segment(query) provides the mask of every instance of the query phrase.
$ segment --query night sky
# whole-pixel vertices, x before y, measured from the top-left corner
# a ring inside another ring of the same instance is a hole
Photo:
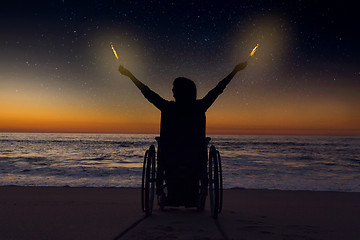
[[[137,78],[168,100],[172,99],[171,89],[174,78],[183,76],[194,80],[198,88],[198,98],[202,97],[232,70],[235,65],[246,60],[253,47],[259,43],[258,51],[249,61],[248,67],[237,75],[207,113],[208,133],[247,134],[360,134],[360,50],[359,17],[355,5],[342,1],[239,1],[84,1],[12,1],[2,2],[0,12],[0,132],[94,132],[117,133],[159,133],[160,112],[143,98],[140,92],[131,81],[117,71],[118,63],[110,47],[112,41],[119,56],[119,61],[134,73]]]

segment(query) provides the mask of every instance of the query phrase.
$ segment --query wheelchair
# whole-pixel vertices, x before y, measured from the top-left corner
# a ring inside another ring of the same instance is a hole
[[[199,189],[197,190],[198,197],[195,205],[190,207],[196,207],[200,211],[204,211],[206,199],[209,192],[211,216],[216,219],[221,211],[222,210],[223,192],[223,184],[221,162],[220,154],[213,145],[209,148],[208,146],[211,139],[208,137],[204,139],[203,147],[201,151],[200,172],[196,177],[199,177],[198,182]],[[155,195],[157,195],[157,202],[162,211],[167,206],[182,206],[189,207],[181,203],[176,205],[167,203],[164,199],[166,199],[166,188],[168,187],[166,181],[166,167],[164,167],[163,160],[161,156],[162,147],[160,137],[156,137],[158,148],[157,153],[154,144],[146,151],[144,158],[142,175],[141,196],[141,203],[142,211],[145,212],[146,216],[150,216],[152,213]],[[178,171],[182,171],[180,168]]]

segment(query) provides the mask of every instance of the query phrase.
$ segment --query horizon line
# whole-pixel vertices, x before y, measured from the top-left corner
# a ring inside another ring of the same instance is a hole
[[[360,136],[360,130],[356,130],[352,133],[347,131],[336,130],[320,129],[312,130],[308,129],[301,129],[299,132],[299,129],[293,129],[297,132],[290,132],[292,131],[286,132],[278,131],[266,132],[232,132],[234,133],[226,132],[207,132],[206,135],[281,135],[296,136],[294,135],[301,136],[356,136]],[[91,132],[81,131],[26,131],[22,130],[18,131],[8,131],[1,128],[0,133],[4,134],[5,133],[33,134],[140,134],[138,135],[145,134],[160,135],[159,132],[117,132],[93,131]],[[301,133],[301,130],[305,131]],[[313,131],[313,133],[310,132]]]

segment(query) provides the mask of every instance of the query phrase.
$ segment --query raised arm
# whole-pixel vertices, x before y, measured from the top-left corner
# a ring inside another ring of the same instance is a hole
[[[133,82],[140,90],[146,99],[150,102],[156,107],[160,110],[163,110],[167,102],[167,101],[154,92],[147,86],[140,81],[127,69],[124,66],[120,65],[119,67],[119,71],[121,74],[126,76],[130,78]]]
[[[220,94],[222,93],[225,88],[230,82],[236,74],[237,73],[242,70],[247,66],[247,62],[243,62],[235,66],[235,67],[231,73],[227,75],[224,79],[219,82],[216,87],[209,91],[207,95],[201,100],[203,103],[206,111],[209,107],[210,107]]]

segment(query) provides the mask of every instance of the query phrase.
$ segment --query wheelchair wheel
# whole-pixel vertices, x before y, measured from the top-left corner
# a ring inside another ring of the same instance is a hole
[[[205,207],[206,200],[208,193],[208,176],[207,167],[208,157],[206,156],[206,160],[205,158],[204,161],[203,170],[201,171],[200,178],[200,186],[199,203],[198,210],[201,211],[203,211]],[[205,155],[208,155],[207,154],[207,152],[205,152]]]
[[[206,173],[204,177],[201,177],[200,183],[200,187],[199,202],[198,210],[201,211],[203,211],[205,207],[206,200],[207,194],[207,190],[208,184]]]
[[[149,150],[146,151],[144,159],[142,177],[141,198],[142,209],[144,213],[145,211],[146,216],[150,216],[152,213],[154,199],[155,187],[156,178],[155,177],[155,149],[154,145],[151,145],[149,149]]]
[[[209,161],[209,191],[210,201],[211,215],[216,219],[218,215],[221,212],[222,208],[222,200],[223,196],[222,191],[222,176],[221,161],[219,152],[216,150],[214,146],[210,146]]]

